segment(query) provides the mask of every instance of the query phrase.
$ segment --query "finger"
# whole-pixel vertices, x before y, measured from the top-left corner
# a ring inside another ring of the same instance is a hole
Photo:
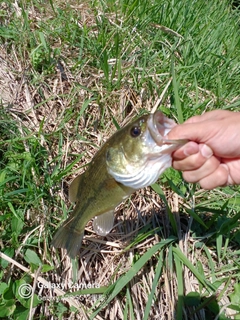
[[[240,183],[240,158],[238,159],[223,159],[221,165],[225,167],[228,171],[229,173],[228,178],[227,185],[239,185]]]
[[[207,125],[203,125],[201,121],[196,123],[186,123],[173,127],[169,133],[163,138],[171,140],[180,139],[185,139],[199,143],[204,143],[208,141],[209,137],[209,132]],[[212,134],[213,135],[214,135],[214,131],[212,129],[210,132],[210,138]]]
[[[225,110],[212,110],[214,111],[207,112],[201,115],[194,116],[186,120],[184,123],[193,123],[205,121],[212,120],[220,120],[225,118],[233,114],[233,112]]]
[[[224,186],[228,184],[228,181],[229,173],[226,165],[219,165],[217,169],[211,174],[204,178],[199,181],[200,186],[204,189],[209,190],[213,189],[220,186]]]
[[[195,154],[197,154],[199,151],[199,144],[198,144],[194,142],[190,141],[185,145],[180,148],[173,153],[172,156],[174,160],[180,160],[184,159],[188,156]]]
[[[175,169],[183,171],[195,170],[201,167],[213,154],[212,150],[206,145],[204,144],[196,145],[198,149],[198,152],[188,156],[186,156],[186,152],[189,150],[180,150],[178,154],[173,153],[173,160],[172,165]],[[190,144],[190,151],[191,151],[195,150],[193,149]]]
[[[195,116],[189,119],[185,123],[176,126],[172,128],[165,138],[168,139],[185,139],[193,141],[200,143],[206,143],[218,133],[219,129],[219,124],[218,126],[214,125],[219,121],[225,119],[228,115],[228,118],[230,114],[234,119],[237,115],[232,112],[224,110],[217,110],[210,112],[200,116]],[[213,121],[209,126],[207,121]]]
[[[194,183],[198,182],[202,180],[206,177],[212,174],[219,166],[220,162],[216,157],[212,156],[212,157],[206,160],[205,158],[205,163],[197,169],[195,170],[184,171],[183,174],[183,178],[187,181],[193,183]]]

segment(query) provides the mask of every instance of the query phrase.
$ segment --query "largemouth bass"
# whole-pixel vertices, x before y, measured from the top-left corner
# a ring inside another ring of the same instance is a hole
[[[96,233],[103,236],[110,232],[113,226],[114,217],[113,213],[116,206],[137,190],[155,183],[164,170],[171,166],[171,153],[188,141],[184,140],[167,140],[163,138],[176,124],[173,120],[169,119],[158,110],[153,114],[145,115],[122,128],[111,136],[108,141],[104,144],[93,158],[85,172],[74,179],[69,188],[69,195],[70,201],[76,203],[76,205],[71,215],[58,230],[52,240],[52,245],[57,248],[65,248],[69,256],[73,258],[78,254],[84,233],[85,227],[89,220],[94,217],[93,226]]]

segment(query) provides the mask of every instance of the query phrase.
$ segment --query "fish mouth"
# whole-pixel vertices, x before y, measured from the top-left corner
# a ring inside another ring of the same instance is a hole
[[[148,119],[148,128],[152,138],[158,146],[162,146],[164,150],[168,152],[172,152],[176,150],[187,143],[189,141],[185,139],[165,139],[164,137],[170,132],[172,128],[176,126],[176,124],[173,120],[168,118],[160,111],[156,111],[155,113],[151,114],[150,115]]]

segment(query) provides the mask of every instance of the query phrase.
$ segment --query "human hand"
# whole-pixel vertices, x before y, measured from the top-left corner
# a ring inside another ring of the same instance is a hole
[[[173,153],[173,162],[172,164],[175,169],[183,171],[183,178],[190,183],[199,182],[202,188],[207,189],[212,189],[216,187],[231,184],[240,184],[240,112],[236,113],[222,110],[215,110],[204,114],[200,116],[195,116],[187,120],[184,124],[178,125],[171,130],[166,137],[169,139],[187,139],[191,141]]]

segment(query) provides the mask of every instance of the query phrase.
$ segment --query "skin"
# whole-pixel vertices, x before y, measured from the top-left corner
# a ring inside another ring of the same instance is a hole
[[[169,139],[187,139],[191,141],[172,154],[173,160],[172,164],[174,168],[183,172],[183,178],[187,181],[193,183],[197,182],[205,189],[212,189],[216,187],[229,185],[240,184],[240,112],[235,112],[220,110],[215,110],[204,114],[200,116],[195,116],[189,119],[184,123],[173,128],[166,137]]]

